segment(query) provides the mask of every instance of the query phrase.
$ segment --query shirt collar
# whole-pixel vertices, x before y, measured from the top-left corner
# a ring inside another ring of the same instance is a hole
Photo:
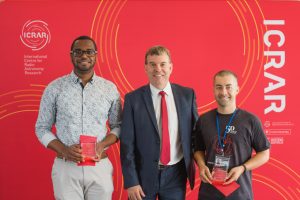
[[[72,71],[70,75],[70,77],[71,81],[75,83],[75,84],[79,82],[80,83],[81,82],[80,78],[76,75],[74,71]],[[96,76],[95,71],[90,81],[89,81],[92,85],[95,81],[95,79],[97,75]]]
[[[158,89],[150,83],[150,88],[152,96],[153,95],[157,95],[155,96],[159,95],[160,90],[161,91],[164,91],[168,97],[172,92],[172,90],[170,82],[168,82],[166,86],[163,90]]]

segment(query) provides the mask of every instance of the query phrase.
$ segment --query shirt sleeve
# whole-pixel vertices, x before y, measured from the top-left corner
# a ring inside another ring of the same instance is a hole
[[[199,117],[197,123],[196,122],[196,127],[193,134],[194,134],[194,152],[199,151],[205,151],[206,148],[205,147],[203,138],[202,134],[201,121],[201,117]]]
[[[252,130],[253,136],[252,145],[253,147],[256,152],[260,152],[266,150],[270,148],[270,144],[263,130],[262,124],[261,123],[259,119],[255,116],[252,120]]]
[[[45,90],[44,92],[41,100],[39,112],[35,128],[36,135],[41,143],[46,147],[47,147],[50,142],[55,139],[57,138],[51,130],[54,123],[55,123],[56,113],[55,100],[56,102],[55,88],[51,86],[48,86]]]
[[[119,138],[120,134],[121,119],[122,109],[121,101],[119,92],[117,90],[115,86],[115,93],[114,98],[112,102],[111,107],[109,111],[108,118],[110,130],[110,133],[113,134]]]

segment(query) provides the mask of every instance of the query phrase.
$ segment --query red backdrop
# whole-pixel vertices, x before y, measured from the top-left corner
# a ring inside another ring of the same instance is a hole
[[[71,72],[72,68],[69,55],[70,46],[74,38],[80,35],[90,35],[96,40],[99,50],[98,61],[95,67],[96,73],[112,81],[117,85],[123,101],[124,94],[148,82],[143,67],[145,51],[151,46],[160,44],[170,48],[173,57],[174,69],[171,81],[194,88],[197,95],[198,110],[200,114],[215,107],[212,92],[212,75],[222,68],[234,70],[238,75],[241,91],[238,97],[239,107],[249,110],[261,118],[267,135],[272,145],[270,162],[253,172],[254,199],[264,199],[268,193],[268,199],[278,199],[293,200],[300,199],[300,186],[298,149],[300,136],[297,136],[299,120],[296,116],[297,82],[296,78],[299,54],[299,22],[300,3],[295,1],[179,1],[145,1],[117,0],[113,1],[0,1],[0,45],[1,70],[0,79],[0,123],[1,129],[0,150],[1,154],[0,171],[0,199],[54,199],[51,180],[51,168],[55,154],[44,148],[38,141],[33,130],[38,112],[40,99],[44,89],[49,82],[58,77]],[[109,149],[109,156],[114,165],[114,178],[115,190],[113,200],[126,199],[120,166],[119,153],[119,144]],[[200,182],[197,174],[196,187],[192,192],[187,184],[187,199],[196,199]],[[263,20],[282,20],[276,25],[265,25]],[[276,67],[268,67],[267,63],[272,61],[280,64]],[[266,110],[273,103],[273,107],[278,107],[277,112]],[[271,45],[267,45],[268,40]]]

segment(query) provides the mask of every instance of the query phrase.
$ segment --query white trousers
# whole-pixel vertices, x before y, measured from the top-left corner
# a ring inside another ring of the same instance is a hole
[[[56,158],[53,165],[52,172],[52,179],[54,191],[54,195],[56,200],[112,200],[113,184],[112,175],[113,171],[113,167],[109,159],[105,158],[96,163],[96,166],[79,166],[75,163],[70,161],[65,161],[61,159]]]

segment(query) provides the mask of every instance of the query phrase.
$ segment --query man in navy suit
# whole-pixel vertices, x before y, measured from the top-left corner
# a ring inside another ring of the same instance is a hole
[[[159,200],[180,200],[185,199],[186,187],[186,182],[188,177],[191,188],[194,188],[194,179],[195,171],[192,154],[192,131],[198,117],[194,90],[192,89],[169,83],[169,78],[172,72],[173,66],[171,59],[169,50],[161,46],[154,46],[148,50],[145,56],[145,70],[150,83],[132,92],[128,93],[125,97],[122,126],[120,139],[121,143],[121,160],[124,179],[124,186],[127,190],[129,199],[132,200],[149,199],[154,200],[158,197]]]

